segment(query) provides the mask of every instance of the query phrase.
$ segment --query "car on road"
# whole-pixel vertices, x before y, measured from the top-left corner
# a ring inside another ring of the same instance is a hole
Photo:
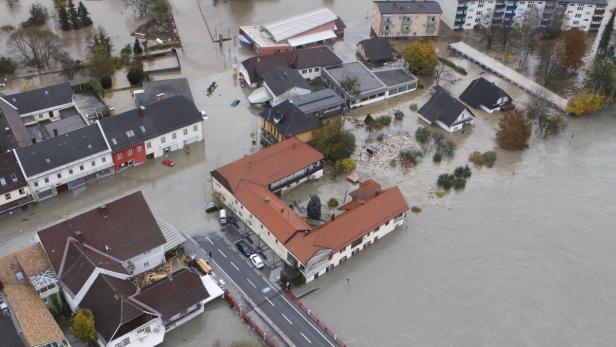
[[[227,218],[226,209],[222,208],[224,209],[220,209],[219,214],[219,221],[221,225],[226,225],[228,222]]]
[[[249,257],[253,254],[255,253],[251,246],[244,240],[239,240],[236,244],[236,246],[241,253],[247,257]]]
[[[162,161],[162,164],[169,167],[174,167],[175,164],[173,160],[167,159],[166,159]]]
[[[264,263],[260,255],[255,253],[249,256],[250,261],[254,264],[257,269],[263,268],[264,267]]]

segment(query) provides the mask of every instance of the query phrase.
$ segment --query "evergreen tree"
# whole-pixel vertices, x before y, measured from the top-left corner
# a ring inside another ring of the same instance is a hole
[[[76,7],[75,6],[73,2],[73,0],[68,0],[67,3],[67,7],[68,17],[70,21],[71,25],[73,29],[78,29],[81,27],[79,18]]]
[[[143,50],[140,44],[140,42],[136,37],[135,42],[133,48],[133,53],[136,55],[142,54]]]
[[[602,32],[598,48],[597,55],[601,57],[606,57],[614,55],[614,49],[611,43],[612,36],[614,29],[614,22],[616,14],[616,11],[612,11],[611,16],[603,32]]]
[[[89,15],[89,13],[87,9],[84,4],[80,1],[78,5],[77,12],[81,28],[82,27],[86,27],[91,26],[93,22],[92,21]]]
[[[59,7],[58,10],[58,17],[62,31],[68,31],[72,29],[72,26],[68,16],[68,13],[65,7]]]

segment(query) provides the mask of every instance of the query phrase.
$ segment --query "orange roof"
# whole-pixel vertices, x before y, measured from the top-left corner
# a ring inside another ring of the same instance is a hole
[[[226,180],[231,191],[235,193],[243,179],[263,186],[267,186],[304,168],[324,158],[323,154],[295,137],[293,137],[252,154],[215,170],[221,176]]]

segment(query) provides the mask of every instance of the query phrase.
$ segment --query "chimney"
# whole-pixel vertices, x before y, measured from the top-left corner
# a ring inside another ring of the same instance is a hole
[[[99,211],[101,214],[103,218],[104,219],[108,218],[107,208],[106,205],[103,205],[99,207]]]
[[[82,241],[82,232],[79,230],[75,230],[74,232],[73,230],[73,235],[80,241]]]
[[[45,95],[49,95],[49,94],[48,90],[46,90],[44,91]]]
[[[266,196],[265,198],[264,196],[264,201],[267,203],[271,202],[270,201],[270,197]]]
[[[106,252],[109,252],[110,250],[110,246],[109,245],[105,245],[104,248]]]
[[[140,116],[145,117],[146,115],[146,107],[144,106],[140,106],[139,108],[139,112]]]

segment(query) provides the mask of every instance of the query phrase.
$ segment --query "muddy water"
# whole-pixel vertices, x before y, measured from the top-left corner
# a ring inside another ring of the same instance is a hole
[[[465,191],[437,199],[431,194],[437,176],[465,163],[470,152],[495,149],[494,134],[498,116],[479,112],[476,127],[453,137],[459,147],[454,158],[435,166],[428,157],[410,172],[362,165],[357,170],[363,177],[372,177],[386,185],[399,185],[410,204],[423,208],[422,214],[409,216],[406,226],[303,289],[320,288],[304,301],[352,346],[547,346],[615,346],[616,276],[616,237],[612,225],[616,222],[613,178],[616,165],[612,152],[616,145],[613,111],[590,118],[570,120],[566,134],[546,140],[533,136],[530,149],[520,154],[497,150],[497,165],[491,169],[475,169]],[[164,217],[188,234],[197,235],[218,227],[215,219],[203,214],[202,206],[212,190],[207,179],[209,170],[256,150],[251,135],[258,130],[256,112],[246,106],[246,90],[239,89],[231,77],[231,64],[252,54],[227,42],[222,49],[212,43],[194,0],[171,0],[184,51],[179,51],[183,73],[163,77],[188,76],[197,106],[210,114],[205,124],[205,144],[194,145],[190,155],[175,153],[169,157],[178,163],[173,169],[152,162],[89,186],[87,190],[64,194],[24,213],[0,219],[0,255],[28,244],[35,231],[70,214],[139,189],[143,191],[155,213]],[[366,17],[370,1],[201,1],[212,33],[235,33],[240,24],[254,24],[324,6],[332,8],[348,25],[345,39],[333,47],[346,61],[354,58],[355,42],[369,35]],[[257,339],[223,303],[209,306],[206,314],[169,334],[164,346],[212,346],[217,340]],[[335,182],[326,178],[315,184],[304,185],[284,199],[305,201],[309,193],[341,199],[352,186],[341,179]],[[125,40],[123,31],[134,29],[129,16],[109,16],[93,7],[116,6],[114,14],[122,11],[119,0],[87,1],[96,24],[98,16],[117,29],[118,41]],[[421,124],[407,106],[411,103],[424,104],[428,91],[422,89],[395,102],[407,117],[390,127],[412,132]],[[456,60],[470,72],[448,88],[457,96],[480,71],[463,60]],[[133,107],[129,92],[110,95],[111,105],[120,111]],[[391,104],[359,110],[358,115],[391,113]],[[507,83],[499,82],[521,104],[527,96]],[[368,133],[348,122],[346,126],[363,142]],[[221,85],[210,98],[203,93],[213,79]],[[235,98],[242,101],[236,109],[228,106]],[[0,23],[8,19],[0,10]]]

